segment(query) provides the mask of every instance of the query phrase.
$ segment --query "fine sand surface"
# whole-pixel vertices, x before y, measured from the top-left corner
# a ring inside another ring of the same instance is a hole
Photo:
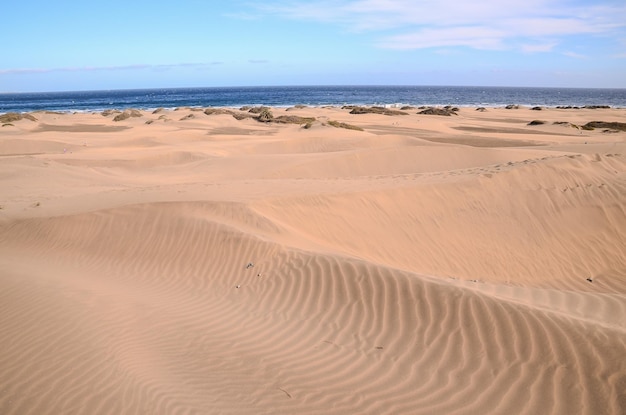
[[[22,119],[0,127],[0,415],[114,414],[626,414],[626,131],[580,130],[587,121],[626,121],[626,109],[488,109],[483,113],[464,107],[454,116],[418,115],[416,108],[407,115],[353,114],[342,108],[273,109],[273,114],[317,118],[309,127],[237,119],[224,111],[209,115],[194,109],[165,110],[114,122],[115,115],[32,113],[36,120]],[[363,131],[335,128],[327,122],[337,121],[361,127]],[[546,124],[526,125],[537,118]]]

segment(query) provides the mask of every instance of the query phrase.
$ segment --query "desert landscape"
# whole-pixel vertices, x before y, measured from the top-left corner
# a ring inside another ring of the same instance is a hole
[[[38,112],[2,115],[0,131],[0,415],[118,414],[626,414],[626,128],[626,108],[396,108],[299,106],[287,108],[190,108],[72,113]]]

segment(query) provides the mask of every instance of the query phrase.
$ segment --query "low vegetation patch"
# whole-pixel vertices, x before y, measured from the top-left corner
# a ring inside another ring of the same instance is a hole
[[[364,131],[364,129],[360,127],[353,125],[337,121],[330,120],[332,121],[328,121],[328,124],[332,126],[337,128],[341,128],[359,131]]]
[[[247,112],[240,112],[222,108],[208,108],[203,111],[207,115],[229,115],[233,116],[237,120],[241,120],[254,117],[255,116]],[[248,111],[251,107],[242,107],[242,111]]]
[[[208,108],[203,111],[207,115],[234,115],[234,111],[228,110],[229,109],[217,108]]]
[[[447,107],[440,108],[434,107],[430,107],[426,108],[421,111],[420,111],[416,114],[427,115],[433,115],[444,116],[459,115],[456,113],[460,110],[459,109],[455,107],[445,106]]]
[[[143,116],[140,111],[139,111],[135,109],[129,109],[115,116],[112,120],[116,122],[125,120],[131,118],[137,117],[141,117]]]
[[[560,109],[582,109],[580,108],[587,109],[608,109],[612,108],[608,105],[588,105],[583,107],[577,106],[558,106],[555,108]]]
[[[251,114],[247,113],[233,113],[232,115],[235,119],[239,121],[242,120],[249,118],[253,118],[253,116]]]
[[[269,122],[273,121],[274,117],[273,114],[269,108],[263,108],[260,112],[257,118],[258,121],[263,122]]]
[[[351,109],[350,114],[380,114],[389,116],[398,115],[408,115],[408,113],[403,111],[390,109],[388,108],[377,106],[368,107],[356,106],[345,106],[341,109]]]
[[[22,120],[23,119],[27,119],[31,121],[37,121],[37,120],[33,115],[26,113],[22,113],[10,112],[0,116],[0,122],[3,123],[9,123]]]
[[[538,120],[534,120],[528,123],[529,126],[541,125],[545,124],[545,121]]]
[[[620,131],[626,131],[626,123],[620,122],[612,122],[596,121],[592,121],[582,126],[583,129],[588,130],[592,130],[598,128],[608,129]]]
[[[313,117],[309,117],[291,116],[284,115],[272,119],[272,122],[278,123],[289,124],[301,124],[299,125],[310,123],[312,123],[317,119]]]
[[[256,114],[260,114],[264,112],[265,111],[270,111],[271,114],[271,112],[270,108],[265,106],[260,106],[256,107],[253,107],[248,110],[249,113]]]

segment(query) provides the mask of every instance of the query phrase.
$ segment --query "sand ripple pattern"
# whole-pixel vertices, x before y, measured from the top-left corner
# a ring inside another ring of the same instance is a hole
[[[0,414],[49,414],[433,414],[502,413],[617,414],[626,412],[626,329],[618,323],[600,326],[584,316],[561,312],[573,300],[590,312],[599,293],[555,294],[550,291],[491,290],[455,280],[437,279],[346,255],[308,251],[280,243],[285,224],[267,218],[245,205],[185,202],[131,206],[62,217],[25,219],[1,225],[0,246],[4,254],[0,263],[0,332],[3,338],[0,356]],[[623,297],[613,297],[609,312],[626,314]],[[544,301],[528,301],[531,295]]]

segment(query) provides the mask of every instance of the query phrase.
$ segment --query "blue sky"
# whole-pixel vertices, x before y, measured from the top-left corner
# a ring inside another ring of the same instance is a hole
[[[6,2],[2,7],[0,77],[0,92],[57,91],[138,88],[273,85],[446,85],[589,87],[626,88],[626,0],[484,0],[479,2],[462,0],[319,0],[213,1],[185,0],[160,2],[150,1],[32,1],[26,2]]]

